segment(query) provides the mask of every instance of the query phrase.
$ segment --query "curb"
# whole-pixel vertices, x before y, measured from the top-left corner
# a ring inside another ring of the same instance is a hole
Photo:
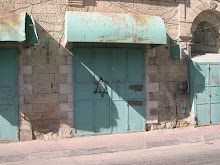
[[[16,155],[4,156],[0,156],[0,163],[12,162],[28,160],[39,159],[51,158],[66,157],[96,154],[105,153],[109,153],[123,151],[140,149],[144,149],[157,147],[168,146],[184,144],[189,143],[194,143],[208,141],[213,140],[220,139],[220,134],[215,134],[217,135],[208,135],[195,137],[184,139],[178,139],[165,141],[149,142],[143,143],[131,144],[119,146],[104,147],[98,148],[85,149],[73,150],[65,150],[61,151],[43,152],[35,153]]]

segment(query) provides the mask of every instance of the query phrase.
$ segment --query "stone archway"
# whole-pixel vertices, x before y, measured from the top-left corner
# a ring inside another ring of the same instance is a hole
[[[220,18],[217,14],[217,11],[211,10],[207,10],[197,15],[197,16],[194,20],[190,29],[192,36],[191,42],[192,44],[191,49],[192,47],[192,53],[218,53],[219,51],[219,43],[220,36],[219,38],[220,22]]]
[[[218,4],[219,3],[211,1],[209,2],[203,2],[198,5],[191,10],[186,16],[185,19],[181,19],[180,23],[180,27],[179,38],[182,38],[180,39],[190,41],[192,38],[192,32],[197,28],[198,24],[204,21],[208,22],[209,24],[213,24],[214,21],[215,23],[216,17],[220,18],[220,12],[217,10]],[[199,15],[201,15],[200,19],[197,19]],[[215,17],[212,16],[215,15]],[[203,20],[200,20],[201,19]]]

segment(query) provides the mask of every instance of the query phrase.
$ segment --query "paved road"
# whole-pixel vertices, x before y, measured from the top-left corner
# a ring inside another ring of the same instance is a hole
[[[132,164],[139,165],[143,164],[154,165],[158,164],[161,165],[170,165],[174,164],[183,165],[211,164],[218,165],[220,164],[220,140],[215,140],[213,141],[205,142],[189,144],[185,144],[173,146],[162,147],[147,149],[136,150],[102,154],[81,156],[57,158],[46,159],[23,161],[19,162],[1,163],[0,164],[1,165],[55,165],[53,164],[60,165],[99,165],[103,165],[112,164],[117,165]]]

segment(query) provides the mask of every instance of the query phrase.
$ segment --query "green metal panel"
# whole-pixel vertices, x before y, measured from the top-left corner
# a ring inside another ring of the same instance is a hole
[[[182,52],[181,45],[174,45],[176,46],[171,46],[170,51],[170,59],[174,61],[175,60],[182,59]]]
[[[71,42],[92,42],[123,43],[127,43],[150,44],[167,44],[166,31],[165,26],[163,21],[160,17],[128,14],[105,13],[85,12],[76,12],[66,11],[65,20],[65,42],[67,46]]]
[[[192,102],[193,100],[195,109],[194,110],[196,114],[198,124],[200,125],[219,124],[220,122],[220,115],[219,117],[220,111],[219,112],[220,102],[220,71],[220,64],[218,63],[198,62],[192,62],[191,60],[190,65],[190,70],[191,96],[191,100]]]
[[[73,66],[74,72],[73,80],[74,84],[74,92],[73,96],[74,108],[74,126],[77,134],[113,133],[135,131],[143,131],[145,123],[145,104],[144,71],[144,49],[137,50],[139,49],[111,48],[113,49],[105,48],[75,48],[74,53]],[[129,96],[129,90],[131,94]]]
[[[31,15],[29,15],[26,13],[11,13],[5,12],[0,14],[0,32],[1,30],[0,37],[0,41],[14,41],[21,42],[25,41],[25,43],[26,47],[30,47],[34,45],[38,45],[39,43],[38,36],[37,36],[35,24]]]
[[[26,14],[26,21],[25,23],[26,27],[25,25],[26,38],[25,42],[26,48],[32,47],[36,45],[39,45],[39,41],[38,36],[36,30],[36,26],[34,20],[32,16],[28,14]]]
[[[127,60],[128,88],[128,94],[129,114],[129,131],[133,132],[134,131],[140,131],[144,130],[145,126],[145,115],[145,86],[144,81],[145,83],[144,76],[144,62],[144,58],[143,53],[144,55],[144,50],[131,50],[127,52]]]
[[[0,83],[0,140],[18,140],[18,113],[17,108],[18,104],[17,83],[17,53],[16,49],[12,48],[8,49],[1,49],[0,52],[0,78],[1,76]]]

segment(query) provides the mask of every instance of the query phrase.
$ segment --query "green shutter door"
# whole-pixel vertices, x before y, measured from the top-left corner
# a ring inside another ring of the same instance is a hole
[[[18,113],[17,108],[18,102],[17,85],[16,81],[17,77],[17,62],[16,57],[17,54],[16,49],[1,49],[0,52],[0,140],[18,140]]]
[[[74,126],[77,134],[111,133],[140,131],[144,131],[145,119],[145,100],[144,77],[144,53],[143,49],[124,49],[126,48],[116,49],[89,48],[87,49],[79,48],[74,51],[75,56],[73,65],[74,73],[74,115]]]
[[[194,106],[197,122],[199,125],[220,124],[220,78],[220,64],[208,63],[201,63],[191,62],[190,65],[190,77],[192,85],[191,92],[191,97],[193,98],[194,102]]]

